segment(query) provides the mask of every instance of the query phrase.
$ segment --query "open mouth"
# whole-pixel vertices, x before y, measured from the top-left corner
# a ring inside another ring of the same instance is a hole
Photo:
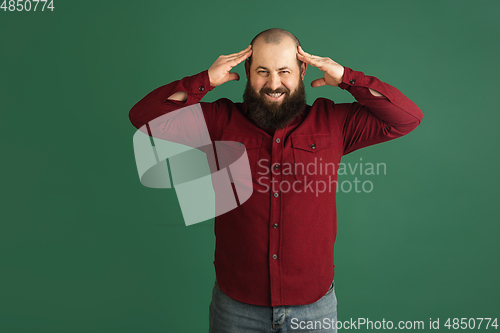
[[[266,93],[267,98],[274,101],[280,100],[285,94],[283,93]]]

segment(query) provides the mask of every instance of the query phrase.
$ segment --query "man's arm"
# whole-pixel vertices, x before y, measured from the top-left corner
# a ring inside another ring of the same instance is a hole
[[[221,55],[211,67],[209,68],[208,72],[211,88],[222,84],[228,81],[235,80],[239,80],[239,75],[236,73],[230,73],[229,71],[235,66],[250,56],[252,52],[250,44],[247,48],[237,53],[225,56]],[[168,99],[170,100],[184,102],[187,100],[188,96],[187,92],[183,91],[179,91],[171,95]]]
[[[148,94],[132,107],[129,113],[129,119],[136,128],[140,128],[154,119],[169,112],[191,105],[198,103],[208,91],[210,91],[215,87],[231,80],[239,80],[238,74],[229,72],[231,69],[251,55],[252,50],[250,45],[247,48],[237,53],[220,56],[212,65],[209,69],[192,76],[186,77],[182,79],[160,87],[154,90]],[[208,125],[215,117],[215,110],[207,110],[203,108],[205,119]]]
[[[338,112],[344,140],[344,154],[350,153],[361,148],[398,138],[411,132],[419,125],[423,117],[422,112],[418,106],[396,88],[372,76],[368,76],[361,72],[346,67],[340,88],[349,91],[358,102],[337,104],[334,111]],[[376,97],[370,92],[370,88],[380,93],[384,97]]]
[[[206,70],[193,76],[188,76],[157,88],[149,93],[133,106],[129,113],[129,118],[132,124],[138,129],[155,119],[167,113],[198,103],[205,95],[208,91],[212,90]],[[172,96],[178,96],[182,94],[187,97],[182,100],[176,100],[168,99]]]
[[[342,133],[344,141],[344,155],[356,150],[371,145],[394,139],[409,133],[419,125],[422,119],[422,112],[413,102],[394,87],[372,76],[367,76],[362,73],[340,65],[329,58],[314,56],[305,52],[299,46],[297,55],[298,59],[314,66],[325,72],[324,77],[313,81],[310,86],[316,87],[326,85],[339,87],[348,91],[356,98],[357,102],[352,103],[334,104],[334,110],[339,120],[339,129]]]

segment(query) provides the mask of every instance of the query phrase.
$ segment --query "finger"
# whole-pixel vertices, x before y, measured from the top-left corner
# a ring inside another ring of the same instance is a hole
[[[306,56],[304,54],[298,53],[296,54],[298,59],[302,61],[306,61]]]
[[[299,46],[301,53],[298,54],[304,57],[310,61],[315,62],[313,63],[319,64],[320,62],[324,62],[327,58],[322,57],[314,55],[312,55],[306,52]]]
[[[324,78],[320,78],[320,79],[313,80],[311,83],[312,88],[313,87],[317,87],[327,85],[327,84]]]
[[[317,57],[313,56],[315,57],[310,57],[309,56],[310,62],[313,66],[317,67],[322,70],[327,63],[325,58]]]
[[[243,54],[238,58],[235,59],[236,63],[237,64],[238,64],[245,60],[249,57],[251,56],[252,52],[252,50],[250,50],[250,52]]]
[[[251,50],[250,45],[248,47],[243,50],[233,54],[235,56],[239,56],[246,53],[250,50]]]
[[[306,57],[310,59],[321,59],[321,57],[315,56],[303,51],[299,53],[297,53],[301,56]]]
[[[243,58],[249,57],[249,55],[254,51],[251,49],[248,50],[238,55],[238,57],[245,57]]]
[[[322,65],[320,59],[321,58],[312,58],[314,57],[298,54],[297,53],[299,60],[300,60],[305,62],[313,66],[317,67],[321,67]]]
[[[240,59],[245,59],[249,57],[252,53],[253,50],[251,49],[243,53],[239,54],[240,53],[230,56],[228,56],[227,59],[228,62],[235,60],[238,60],[238,63]]]
[[[242,58],[232,60],[230,63],[231,68],[235,67],[236,66],[242,62],[247,58],[243,57],[240,57]]]
[[[239,52],[227,55],[227,57],[232,57],[239,56],[246,53],[251,50],[251,45],[248,46],[248,47],[243,50],[239,51]]]
[[[239,81],[240,78],[238,74],[236,73],[228,73],[226,77],[227,77],[227,80],[225,82],[234,80]]]
[[[230,59],[227,60],[227,64],[230,66],[229,70],[233,67],[234,67],[248,58],[251,54],[252,53],[247,53],[249,54],[244,54],[238,57],[237,57]]]
[[[244,50],[240,51],[241,52],[245,52],[252,49],[252,45],[251,44],[247,46]]]
[[[307,56],[312,56],[312,55],[304,51],[300,45],[299,47],[300,52],[301,50],[301,54],[303,54]]]

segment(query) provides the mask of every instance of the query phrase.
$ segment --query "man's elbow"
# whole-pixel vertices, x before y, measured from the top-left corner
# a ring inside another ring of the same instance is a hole
[[[412,110],[411,114],[413,115],[414,119],[414,121],[410,123],[404,125],[403,127],[405,131],[404,135],[409,133],[419,126],[423,118],[423,113],[420,108],[418,108],[415,104],[415,108]]]
[[[129,112],[129,119],[133,126],[137,128],[138,129],[144,125],[145,124],[139,121],[141,112],[138,106],[139,103],[137,103],[137,104],[133,106]]]
[[[402,135],[404,135],[408,134],[414,130],[420,125],[421,121],[422,118],[415,120],[414,122],[402,125],[401,125],[396,128],[398,132]]]

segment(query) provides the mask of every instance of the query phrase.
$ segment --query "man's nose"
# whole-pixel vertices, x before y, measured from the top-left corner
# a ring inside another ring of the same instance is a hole
[[[278,89],[281,85],[281,81],[278,75],[274,74],[271,74],[269,77],[268,84],[269,88],[273,90],[274,90]]]

